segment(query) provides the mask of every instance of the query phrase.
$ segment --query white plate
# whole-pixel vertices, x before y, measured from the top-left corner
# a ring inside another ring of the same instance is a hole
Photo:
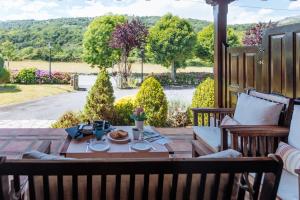
[[[107,136],[107,138],[111,141],[115,143],[124,144],[124,143],[128,143],[130,140],[129,136],[126,137],[121,139],[115,139],[110,136],[110,133],[108,133]]]
[[[152,147],[148,142],[143,141],[140,141],[136,142],[132,144],[131,143],[131,147],[133,150],[140,151],[149,151],[153,148]]]
[[[103,141],[94,141],[90,143],[89,147],[91,150],[101,152],[106,151],[110,148],[109,144]]]

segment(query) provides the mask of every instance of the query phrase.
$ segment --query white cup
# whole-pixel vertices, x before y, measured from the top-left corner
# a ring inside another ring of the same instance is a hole
[[[132,128],[133,138],[135,140],[139,140],[140,135],[141,131],[137,128]]]

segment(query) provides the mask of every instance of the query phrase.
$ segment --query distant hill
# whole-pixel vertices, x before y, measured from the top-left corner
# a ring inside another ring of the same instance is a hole
[[[27,20],[5,21],[0,21],[0,44],[4,41],[9,40],[13,42],[18,50],[18,59],[37,59],[48,60],[48,44],[51,40],[51,44],[53,47],[53,60],[60,61],[80,61],[82,52],[82,43],[83,35],[88,25],[94,18],[82,17],[80,18],[64,18],[44,20]],[[202,20],[192,19],[188,19],[197,33],[212,22]],[[143,17],[138,17],[146,26],[151,27],[161,18],[157,16],[147,16]],[[241,35],[252,24],[246,24],[242,25],[231,25],[230,27],[234,28]],[[128,16],[129,20],[133,16]]]
[[[291,24],[300,23],[300,14],[299,16],[289,17],[283,19],[277,22],[277,25],[280,26],[287,25]]]

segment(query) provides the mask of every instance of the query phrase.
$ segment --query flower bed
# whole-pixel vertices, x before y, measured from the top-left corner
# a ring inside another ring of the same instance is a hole
[[[51,77],[50,79],[49,71],[36,69],[37,68],[26,68],[19,71],[17,70],[12,70],[11,73],[11,81],[12,83],[31,84],[70,84],[71,79],[71,75],[70,73],[62,72],[53,72],[51,73]]]

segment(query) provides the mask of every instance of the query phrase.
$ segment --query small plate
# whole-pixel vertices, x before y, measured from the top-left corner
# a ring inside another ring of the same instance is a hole
[[[107,138],[111,141],[115,143],[124,144],[128,143],[130,140],[129,136],[126,137],[121,139],[115,139],[110,136],[110,133],[108,133],[107,136]]]
[[[147,142],[143,141],[138,141],[136,142],[132,144],[131,143],[131,147],[133,150],[140,151],[150,151],[152,149],[152,145]]]
[[[109,144],[103,141],[94,141],[90,143],[89,148],[93,151],[103,152],[108,150],[110,148]]]

